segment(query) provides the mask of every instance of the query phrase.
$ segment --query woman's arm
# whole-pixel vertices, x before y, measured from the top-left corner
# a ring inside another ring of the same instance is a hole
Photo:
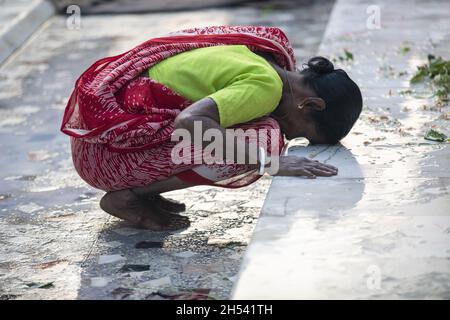
[[[232,142],[234,151],[234,162],[237,159],[245,159],[245,163],[250,164],[255,164],[260,165],[259,160],[258,153],[250,152],[251,149],[247,143],[245,143],[245,148],[238,148],[237,138],[231,133],[220,126],[220,119],[218,109],[214,100],[207,97],[196,102],[181,112],[176,118],[174,124],[174,129],[186,129],[193,140],[194,134],[199,134],[203,137],[204,132],[209,129],[217,129],[222,135],[224,144],[223,149],[224,160],[231,160],[226,158],[226,154],[225,150],[230,150],[231,146],[226,145],[227,142]],[[320,163],[320,162],[302,157],[290,156],[280,156],[279,171],[273,175],[292,176],[306,176],[312,178],[319,176],[331,176],[337,174],[337,168],[330,165]],[[201,132],[194,133],[194,124],[197,120],[201,125]],[[204,148],[211,142],[202,140],[202,148]]]
[[[245,159],[245,163],[249,163],[258,164],[258,154],[253,154],[249,152],[249,148],[247,143],[245,143],[245,148],[238,148],[236,137],[220,125],[220,118],[218,109],[215,101],[211,98],[207,97],[194,103],[180,113],[176,118],[174,124],[174,129],[185,129],[189,132],[191,137],[194,138],[194,134],[201,134],[202,138],[206,130],[211,129],[215,129],[219,131],[222,136],[224,144],[223,145],[223,150],[224,160],[229,160],[236,161],[236,159]],[[225,150],[232,150],[227,148],[226,142],[233,142],[234,155],[234,159],[226,159],[226,154]],[[201,132],[195,132],[194,124],[197,120],[201,125]],[[202,148],[204,148],[211,142],[202,140]]]

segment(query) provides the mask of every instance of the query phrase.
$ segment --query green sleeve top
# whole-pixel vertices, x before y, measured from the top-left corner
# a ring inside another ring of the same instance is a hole
[[[227,127],[237,124],[244,123],[271,113],[277,106],[281,98],[282,90],[282,81],[275,69],[262,57],[254,53],[244,45],[221,45],[195,49],[167,58],[153,66],[149,70],[149,77],[167,86],[179,94],[194,102],[206,97],[210,97],[216,102],[219,113],[221,127]]]

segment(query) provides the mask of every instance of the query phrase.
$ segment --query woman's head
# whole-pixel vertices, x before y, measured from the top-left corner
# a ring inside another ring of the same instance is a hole
[[[360,115],[362,108],[362,98],[360,90],[356,83],[350,79],[346,72],[340,69],[334,69],[333,65],[327,58],[317,56],[309,60],[306,68],[299,72],[300,76],[295,85],[295,96],[297,100],[297,105],[291,107],[298,109],[296,111],[297,116],[293,115],[290,121],[293,127],[297,127],[299,131],[304,136],[313,143],[323,143],[332,144],[336,143],[347,135]],[[291,137],[296,135],[294,130],[289,130]]]

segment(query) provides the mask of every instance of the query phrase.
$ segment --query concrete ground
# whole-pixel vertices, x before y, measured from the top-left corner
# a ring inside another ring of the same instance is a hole
[[[97,205],[102,192],[88,187],[73,170],[67,137],[59,132],[60,121],[68,97],[79,74],[98,58],[119,53],[149,38],[182,28],[201,25],[234,24],[256,24],[275,25],[284,29],[294,45],[299,61],[316,53],[332,6],[331,1],[319,1],[312,5],[300,7],[290,5],[274,6],[260,5],[181,12],[134,15],[81,16],[81,30],[67,29],[65,16],[56,16],[47,21],[20,50],[16,51],[0,68],[0,144],[2,151],[0,177],[0,299],[169,299],[182,295],[186,298],[228,298],[239,268],[243,252],[251,235],[271,178],[264,177],[256,184],[240,190],[227,190],[205,187],[171,193],[170,197],[186,202],[192,226],[183,232],[159,233],[138,230],[102,212]]]

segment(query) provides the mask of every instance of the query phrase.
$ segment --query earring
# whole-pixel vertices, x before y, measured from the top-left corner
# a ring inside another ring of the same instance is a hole
[[[301,102],[297,104],[297,108],[300,110],[304,108],[306,103],[306,99],[304,99],[300,101]]]

